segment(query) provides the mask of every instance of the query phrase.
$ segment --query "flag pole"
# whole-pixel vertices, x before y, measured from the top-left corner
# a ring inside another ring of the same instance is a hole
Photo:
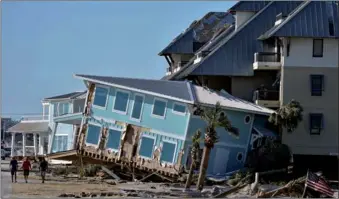
[[[305,198],[305,196],[307,188],[307,181],[309,172],[309,168],[307,171],[307,173],[305,181],[305,185],[304,190],[302,196],[302,198]]]

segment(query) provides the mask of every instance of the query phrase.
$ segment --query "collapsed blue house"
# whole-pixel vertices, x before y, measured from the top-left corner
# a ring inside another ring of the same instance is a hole
[[[195,106],[212,107],[219,101],[232,126],[238,129],[240,134],[238,138],[232,136],[223,128],[216,129],[220,139],[211,152],[207,174],[214,175],[220,175],[243,168],[249,150],[258,145],[258,140],[266,136],[271,136],[275,134],[266,128],[267,117],[274,111],[235,97],[224,91],[217,92],[195,85],[188,81],[173,81],[140,79],[86,75],[74,75],[78,79],[83,80],[88,89],[83,114],[66,114],[55,123],[80,124],[80,130],[75,132],[74,148],[71,150],[49,154],[49,159],[75,160],[80,156],[85,160],[104,162],[108,164],[121,164],[132,165],[140,170],[147,171],[157,171],[162,174],[170,176],[176,176],[189,167],[191,139],[192,135],[199,129],[203,132],[207,123],[194,113]],[[203,138],[200,146],[203,147]]]

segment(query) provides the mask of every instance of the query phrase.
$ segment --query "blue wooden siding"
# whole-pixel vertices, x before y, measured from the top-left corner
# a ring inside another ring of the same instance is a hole
[[[186,132],[186,128],[189,117],[188,113],[184,115],[177,114],[172,111],[174,101],[167,100],[166,107],[165,116],[163,119],[158,117],[152,116],[153,107],[154,101],[154,97],[149,95],[144,95],[140,93],[130,92],[130,91],[118,89],[111,87],[109,91],[109,94],[106,108],[98,108],[94,106],[92,108],[92,115],[96,117],[106,118],[128,123],[139,126],[141,126],[161,131],[175,135],[183,137]],[[125,91],[129,92],[128,102],[127,107],[127,112],[117,111],[113,110],[113,106],[116,100],[116,90],[121,91]],[[140,121],[136,121],[135,119],[131,118],[132,111],[134,104],[134,99],[135,94],[141,95],[145,96],[144,101],[141,112],[141,117]]]
[[[219,141],[211,151],[208,169],[208,174],[216,174],[224,172],[230,172],[239,169],[243,167],[246,154],[251,133],[249,132],[252,128],[254,118],[254,114],[242,112],[232,111],[226,110],[225,113],[228,118],[233,126],[238,128],[239,132],[239,139],[229,134],[225,129],[221,128],[217,128],[217,133],[219,137]],[[185,153],[182,164],[186,164],[187,158],[189,154],[189,148],[191,145],[191,139],[194,133],[199,129],[204,133],[206,127],[206,123],[198,117],[192,117],[189,123],[188,132],[185,143],[184,148]],[[242,155],[242,160],[238,161],[237,156],[240,152]],[[244,122],[246,117],[250,117],[250,121],[248,123]],[[203,138],[200,145],[201,149],[204,147]],[[221,152],[217,156],[218,150],[225,150],[225,152]],[[223,157],[224,153],[227,157]],[[220,158],[224,158],[221,162]]]

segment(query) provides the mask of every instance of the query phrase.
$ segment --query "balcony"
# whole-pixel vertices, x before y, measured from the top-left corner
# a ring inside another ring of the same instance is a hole
[[[280,107],[279,96],[279,91],[261,90],[255,90],[253,96],[253,100],[255,104],[269,108],[278,108]]]
[[[72,108],[65,108],[63,107],[55,112],[54,113],[54,122],[69,124],[73,124],[73,125],[77,124],[77,125],[81,123],[83,112],[84,110],[85,100],[83,97],[82,99],[78,99],[74,100]]]
[[[30,115],[28,116],[22,116],[21,119],[22,122],[48,122],[49,120],[49,115]]]
[[[166,69],[166,75],[172,75],[170,74],[175,73],[177,72],[184,66],[189,62],[187,61],[179,61],[181,62],[174,63]]]
[[[258,52],[254,54],[254,58],[253,69],[256,70],[280,70],[281,66],[281,64],[280,60],[281,56],[280,53],[266,52]]]

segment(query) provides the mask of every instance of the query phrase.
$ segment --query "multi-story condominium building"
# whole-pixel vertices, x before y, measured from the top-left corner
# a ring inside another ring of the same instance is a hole
[[[195,84],[206,86],[218,90],[223,89],[235,96],[272,108],[278,108],[293,99],[299,101],[304,109],[303,121],[293,133],[282,133],[282,142],[288,145],[293,153],[295,163],[302,162],[306,164],[318,165],[319,160],[329,161],[329,165],[337,166],[338,146],[338,53],[339,24],[338,5],[332,1],[240,1],[228,10],[235,17],[235,23],[224,30],[190,55],[191,59],[184,65],[167,72],[163,79],[172,80],[182,80],[186,79],[193,80]],[[186,58],[186,51],[184,46],[191,46],[192,42],[187,39],[191,33],[189,28],[159,54],[168,58],[175,56],[174,63]],[[170,68],[177,65],[170,62]]]

